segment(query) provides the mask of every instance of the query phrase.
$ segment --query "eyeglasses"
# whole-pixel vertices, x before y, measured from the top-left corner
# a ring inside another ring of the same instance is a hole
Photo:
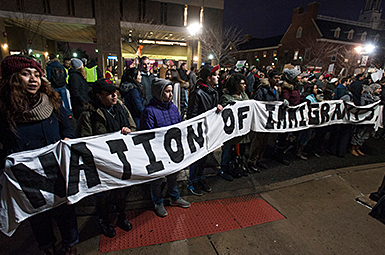
[[[246,83],[245,82],[241,82],[240,85],[245,85]]]

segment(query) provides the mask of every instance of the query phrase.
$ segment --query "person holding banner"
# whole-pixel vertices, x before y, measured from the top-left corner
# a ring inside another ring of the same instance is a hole
[[[215,88],[219,82],[219,65],[214,67],[210,65],[206,65],[200,69],[199,75],[200,79],[198,80],[196,85],[194,89],[190,92],[189,99],[187,114],[187,119],[190,119],[199,115],[211,109],[216,108],[216,113],[219,113],[223,108],[219,103],[218,105],[219,99],[218,93]],[[188,190],[193,194],[199,196],[203,195],[202,190],[209,192],[213,189],[207,184],[203,174],[205,163],[207,159],[207,155],[194,163],[190,166],[190,170],[189,183]]]
[[[154,78],[151,88],[151,92],[153,96],[149,104],[142,113],[140,123],[142,130],[146,130],[163,127],[170,126],[181,122],[181,119],[178,108],[172,103],[173,91],[172,82],[168,80],[158,78]],[[171,198],[170,206],[179,206],[183,208],[187,208],[190,207],[190,203],[181,198],[177,186],[177,178],[178,172],[166,176],[168,192]],[[164,217],[169,215],[163,205],[162,190],[161,186],[164,178],[161,178],[151,182],[151,195],[157,216]]]
[[[96,81],[93,85],[92,89],[89,94],[91,99],[90,104],[85,106],[86,110],[81,115],[78,122],[76,133],[78,137],[83,137],[120,131],[122,134],[126,135],[132,131],[136,131],[135,123],[130,113],[121,101],[117,99],[116,87],[110,79],[103,78]],[[130,222],[126,219],[125,208],[125,201],[128,194],[128,188],[123,188],[119,189],[115,189],[96,194],[94,198],[97,213],[99,217],[102,234],[110,238],[114,237],[116,233],[112,224],[114,222],[109,215],[111,207],[118,215],[117,226],[126,231],[131,230],[132,226]]]
[[[54,143],[62,139],[66,140],[74,137],[74,133],[72,129],[66,112],[62,105],[59,94],[52,89],[48,80],[44,77],[40,64],[31,58],[19,55],[13,55],[5,58],[1,63],[1,68],[2,78],[0,82],[0,123],[1,129],[0,140],[7,155],[14,153],[41,148]],[[63,204],[55,208],[36,214],[28,219],[35,237],[41,250],[46,254],[56,254],[55,247],[56,239],[54,234],[52,220],[55,219],[60,231],[65,254],[77,254],[76,245],[79,240],[77,222],[73,205]]]

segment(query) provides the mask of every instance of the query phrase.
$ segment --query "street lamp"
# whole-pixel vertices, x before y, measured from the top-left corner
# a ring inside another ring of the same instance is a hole
[[[75,57],[77,57],[77,53],[75,51],[73,54],[73,57],[77,58]]]
[[[187,27],[187,28],[191,36],[193,37],[192,50],[191,66],[193,66],[194,58],[194,51],[195,39],[195,35],[199,33],[201,29],[202,26],[198,23],[194,23]]]
[[[302,66],[303,57],[301,56],[299,56],[299,58],[301,62],[300,62]]]

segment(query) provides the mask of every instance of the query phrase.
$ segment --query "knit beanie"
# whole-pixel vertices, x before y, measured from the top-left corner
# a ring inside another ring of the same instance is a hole
[[[13,55],[6,57],[1,63],[1,74],[3,78],[10,77],[13,73],[18,72],[25,68],[34,68],[39,72],[42,77],[43,73],[41,69],[41,65],[33,59],[32,58],[20,55]]]
[[[292,82],[297,76],[301,74],[301,72],[297,69],[286,69],[288,68],[284,69],[283,73],[289,82]]]
[[[373,93],[378,89],[382,87],[380,86],[382,85],[376,83],[372,84],[369,86]]]
[[[161,101],[162,101],[163,96],[163,92],[165,88],[169,85],[172,85],[172,82],[168,80],[160,78],[155,78],[152,83],[151,90],[152,96]]]
[[[72,58],[71,61],[71,66],[75,69],[79,69],[83,64],[83,63],[80,59],[74,58]]]

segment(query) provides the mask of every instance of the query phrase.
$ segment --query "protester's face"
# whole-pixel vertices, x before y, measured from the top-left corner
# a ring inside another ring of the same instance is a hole
[[[315,94],[317,94],[318,91],[317,86],[318,85],[314,85],[313,92]]]
[[[116,104],[117,102],[117,96],[116,91],[112,92],[103,91],[99,94],[98,92],[97,96],[99,100],[104,106],[109,107],[110,107]]]
[[[379,95],[381,93],[382,89],[383,88],[380,88],[376,89],[374,93],[377,95]]]
[[[275,75],[271,78],[270,77],[270,82],[274,87],[280,80],[281,76],[279,75]]]
[[[150,64],[150,60],[148,59],[146,59],[142,61],[141,67],[142,71],[147,72],[151,71],[150,70],[150,66],[151,68]]]
[[[218,85],[219,81],[219,74],[216,73],[216,74],[209,76],[208,77],[209,84],[212,86]]]
[[[261,72],[260,74],[260,78],[265,78],[265,74]]]
[[[63,64],[64,67],[68,69],[70,67],[70,63],[69,60],[65,60]]]
[[[172,85],[168,85],[163,91],[162,100],[164,102],[171,102],[173,95],[173,89]]]
[[[187,65],[185,63],[183,66],[182,64],[182,69],[185,70],[187,69]]]
[[[240,85],[240,92],[244,92],[246,88],[246,84],[245,80],[241,80]]]
[[[139,71],[138,74],[136,78],[136,80],[138,83],[142,83],[141,82],[142,77]]]
[[[21,70],[20,73],[22,84],[25,88],[28,93],[32,94],[36,94],[40,88],[41,84],[41,76],[37,69],[33,68],[25,68]]]

